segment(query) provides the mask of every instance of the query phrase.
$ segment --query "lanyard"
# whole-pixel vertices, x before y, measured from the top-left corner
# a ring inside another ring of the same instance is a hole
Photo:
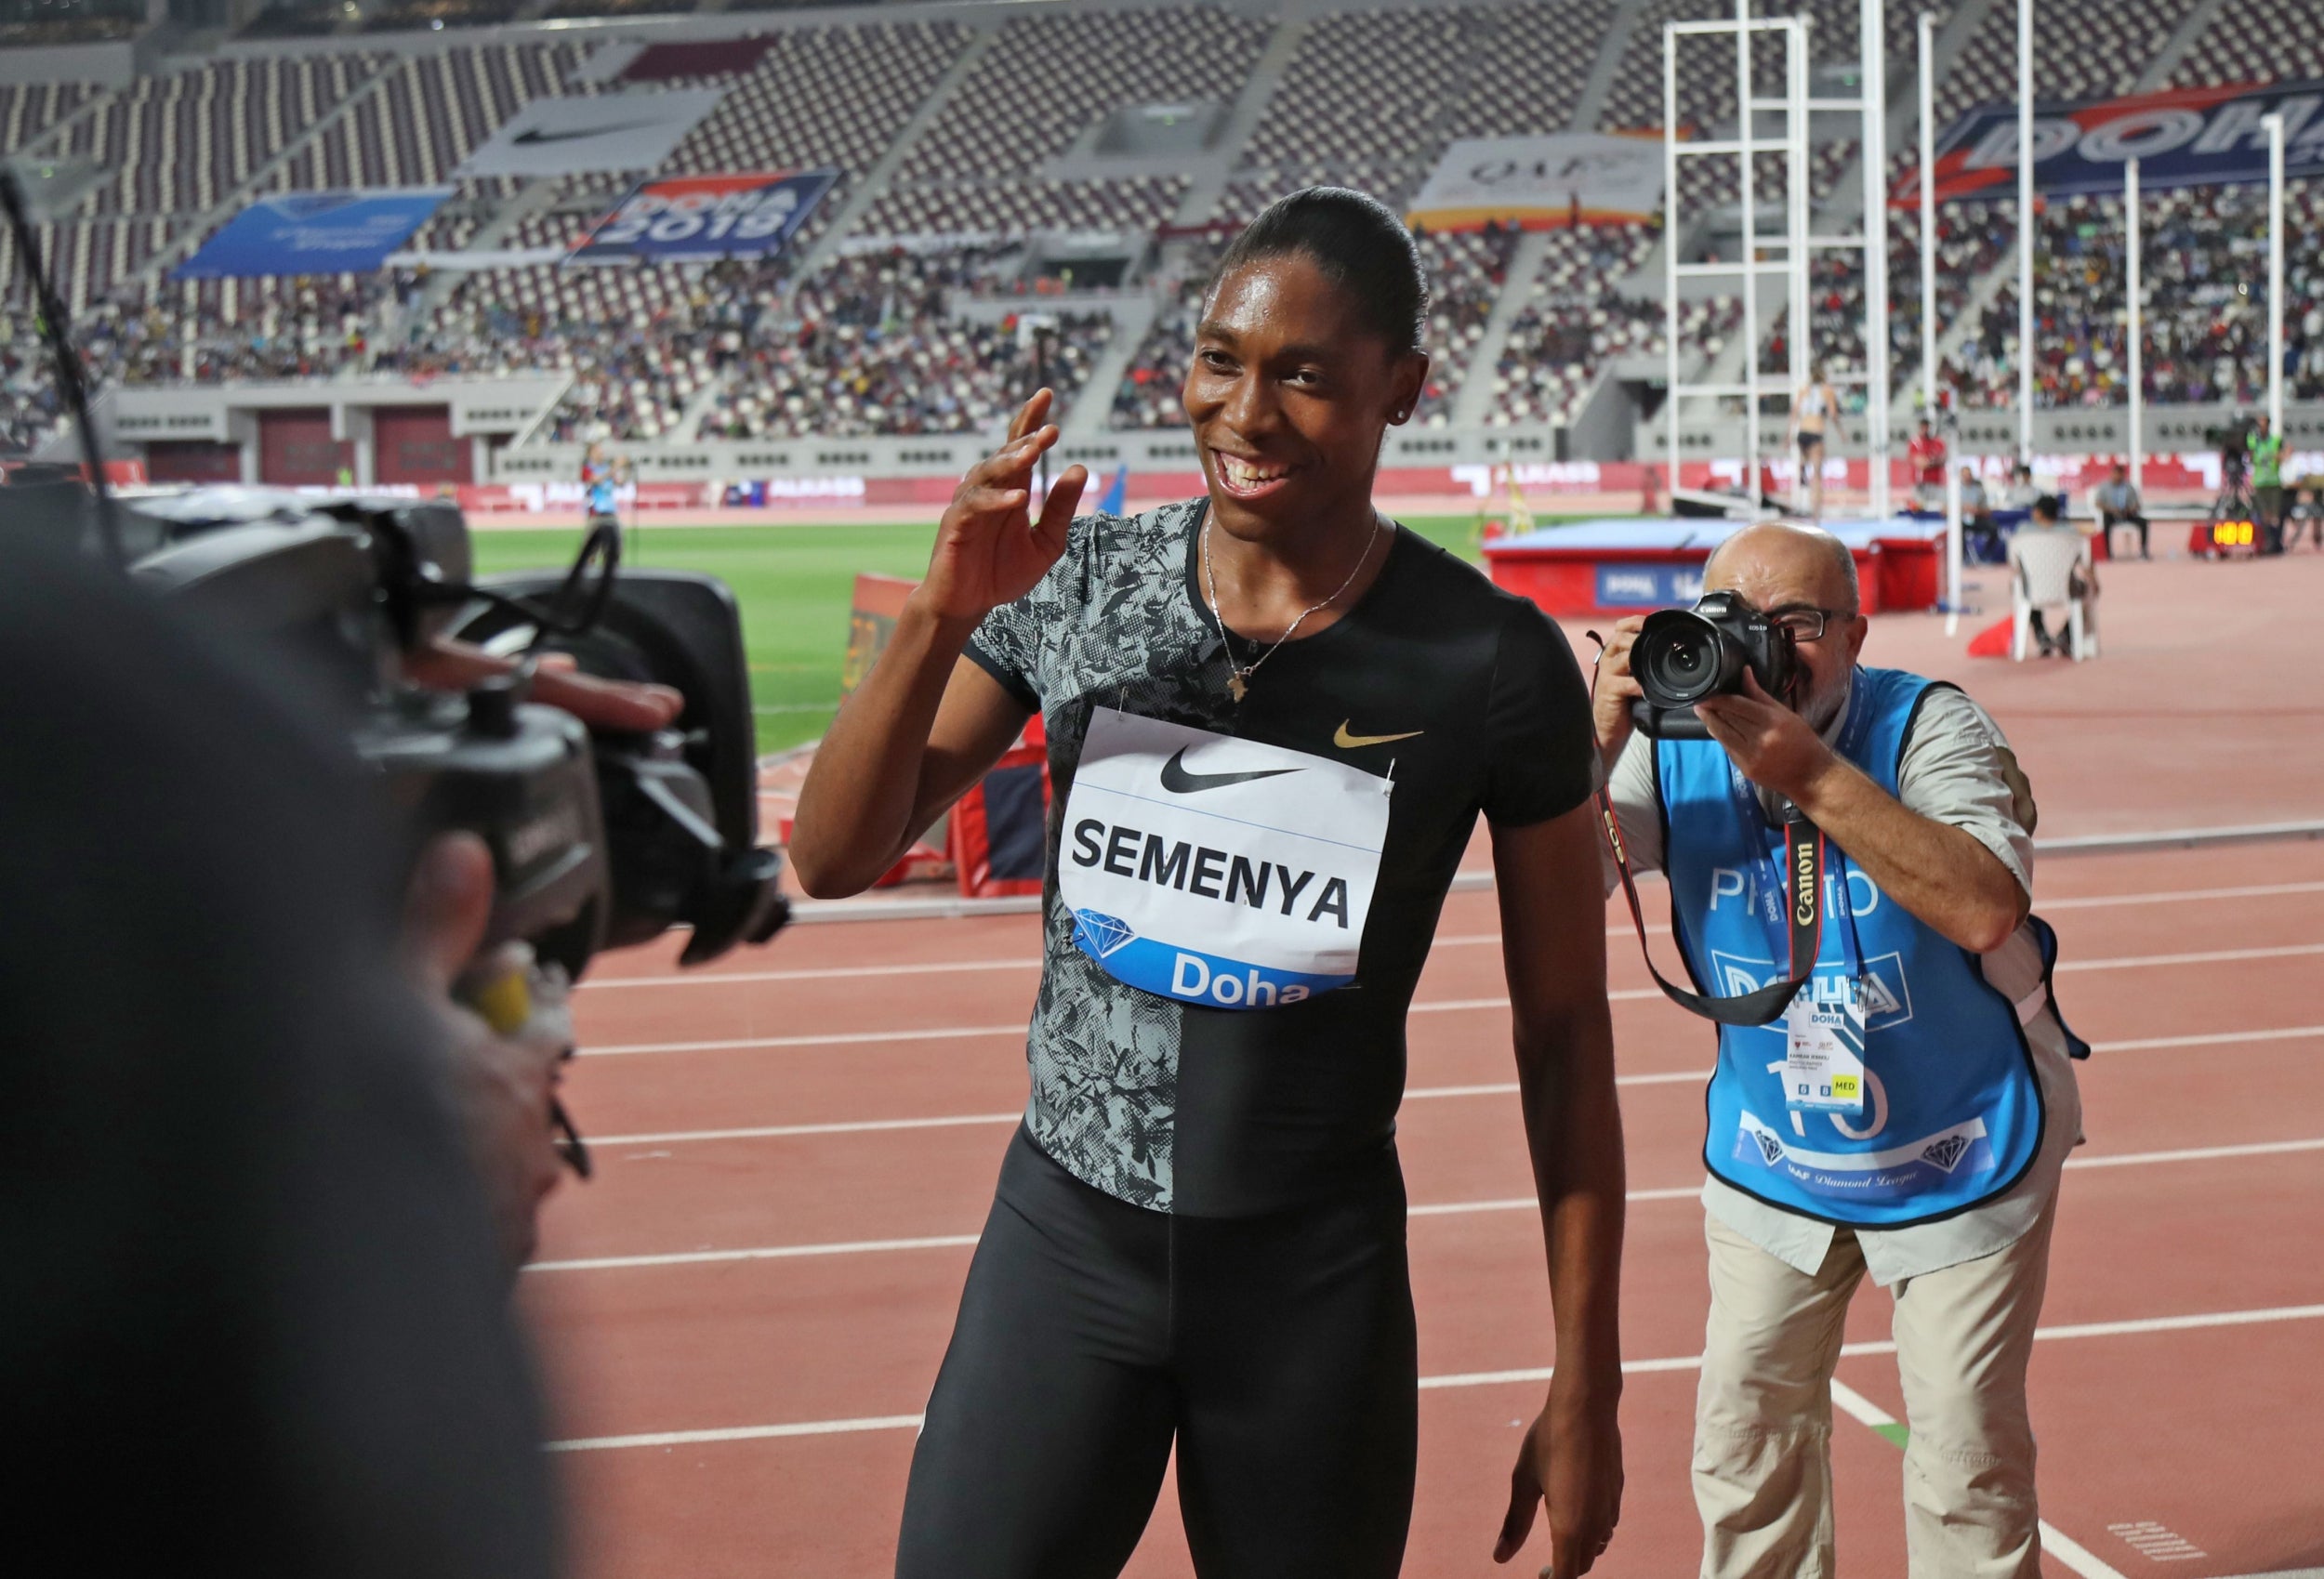
[[[1663,994],[1692,1014],[1724,1025],[1766,1026],[1782,1018],[1793,998],[1812,979],[1820,946],[1828,844],[1821,832],[1804,818],[1794,815],[1785,824],[1783,892],[1787,893],[1789,916],[1789,977],[1748,993],[1723,997],[1698,993],[1674,984],[1656,967],[1646,939],[1642,908],[1608,783],[1601,783],[1596,794],[1602,819],[1646,968]],[[1752,796],[1753,819],[1764,824]]]

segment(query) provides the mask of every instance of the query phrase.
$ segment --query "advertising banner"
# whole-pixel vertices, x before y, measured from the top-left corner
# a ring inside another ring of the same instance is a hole
[[[1433,172],[1411,202],[1407,222],[1433,230],[1477,230],[1489,220],[1535,230],[1569,224],[1646,221],[1658,207],[1663,180],[1663,157],[1659,141],[1604,135],[1558,134],[1456,140],[1449,145]]]
[[[2122,191],[2125,160],[2139,159],[2142,189],[2261,182],[2267,177],[2267,138],[2262,117],[2280,112],[2285,119],[2287,176],[2324,174],[2324,81],[2181,88],[2139,96],[2039,106],[2033,121],[2036,191],[2052,195]],[[2016,106],[1996,103],[1973,111],[1948,129],[1937,146],[1937,200],[2014,195],[2018,152]],[[1899,206],[1919,203],[1917,168],[1896,184],[1891,202]]]
[[[453,172],[456,177],[535,176],[652,169],[660,165],[680,141],[717,106],[726,90],[711,87],[533,99],[504,123]]]
[[[195,254],[170,270],[173,281],[375,272],[456,189],[446,187],[362,191],[304,191],[281,193],[254,202],[212,235]]]
[[[838,178],[837,170],[816,170],[670,178],[642,181],[614,212],[599,222],[566,259],[573,263],[668,262],[772,255],[781,250]]]

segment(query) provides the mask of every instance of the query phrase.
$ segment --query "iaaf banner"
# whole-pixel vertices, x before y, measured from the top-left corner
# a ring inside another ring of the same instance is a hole
[[[554,175],[647,170],[659,166],[681,139],[716,107],[726,90],[714,87],[552,98],[531,100],[502,125],[453,172],[458,177]]]
[[[214,233],[194,255],[170,270],[172,281],[375,272],[454,191],[451,186],[403,190],[285,192],[256,201]]]
[[[2123,191],[2125,160],[2138,158],[2142,189],[2265,181],[2267,175],[2267,136],[2262,118],[2276,112],[2285,116],[2286,174],[2294,177],[2324,173],[2324,81],[2228,85],[2038,107],[2032,129],[2036,188],[2040,193],[2061,195]],[[2019,151],[2015,105],[1987,105],[1967,114],[1943,136],[1935,161],[1938,200],[2014,195]],[[1896,186],[1891,202],[1902,207],[1919,201],[1917,168]]]
[[[669,178],[643,181],[582,241],[566,260],[574,263],[667,262],[773,254],[784,247],[838,178],[835,170]]]
[[[1575,222],[1646,221],[1658,206],[1663,181],[1663,156],[1659,142],[1604,135],[1556,134],[1457,140],[1450,144],[1433,173],[1409,205],[1408,223],[1434,230],[1476,230],[1489,220],[1541,230]]]

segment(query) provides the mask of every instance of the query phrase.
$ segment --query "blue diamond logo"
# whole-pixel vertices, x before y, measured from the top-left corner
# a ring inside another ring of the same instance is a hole
[[[1116,917],[1089,909],[1076,911],[1075,941],[1079,948],[1100,959],[1106,958],[1138,936],[1129,924]]]

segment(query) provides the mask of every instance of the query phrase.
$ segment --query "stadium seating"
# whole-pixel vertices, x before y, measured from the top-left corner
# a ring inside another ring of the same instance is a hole
[[[2265,295],[2265,221],[2264,191],[2251,188],[2189,188],[2152,194],[2145,200],[2144,232],[2146,341],[2143,368],[2146,398],[2157,402],[2259,400],[2266,386]],[[2036,404],[2046,407],[2121,404],[2127,398],[2128,361],[2121,205],[2113,196],[2083,196],[2051,205],[2043,215],[2036,250]],[[2005,285],[1940,375],[1967,407],[2014,404],[2017,388],[2017,299],[2014,283]],[[2296,399],[2324,394],[2324,270],[2296,247],[2287,253],[2288,388]],[[2287,189],[2288,225],[2294,235],[2312,235],[2324,217],[2324,191],[2313,181],[2294,180]]]
[[[322,129],[284,162],[268,184],[274,191],[419,185],[440,183],[508,117],[535,98],[593,93],[591,85],[569,81],[567,74],[588,53],[580,43],[470,45],[390,59],[378,67],[384,80],[345,116]],[[495,189],[504,194],[516,189],[508,178],[495,178]]]
[[[2172,86],[2201,86],[2324,76],[2324,0],[2227,0],[2217,18],[2204,30],[2172,74]]]

